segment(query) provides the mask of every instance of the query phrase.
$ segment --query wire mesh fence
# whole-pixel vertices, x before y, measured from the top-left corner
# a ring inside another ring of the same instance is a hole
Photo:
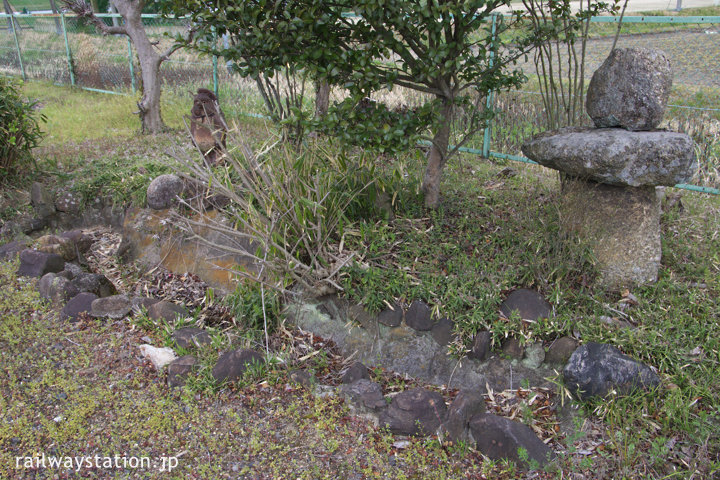
[[[623,17],[618,33],[618,18],[612,17],[596,17],[592,19],[585,54],[585,83],[609,54],[617,34],[617,47],[648,47],[662,49],[671,61],[674,79],[670,102],[663,126],[690,134],[697,143],[701,167],[694,182],[710,193],[719,193],[720,183],[720,17],[648,17]],[[101,36],[92,26],[72,15],[13,15],[0,14],[0,74],[47,80],[60,84],[113,93],[130,94],[141,89],[139,67],[133,47],[126,36]],[[529,78],[528,86],[519,91],[495,93],[493,102],[497,113],[490,127],[490,136],[477,135],[467,146],[471,153],[484,152],[499,158],[520,159],[520,144],[532,135],[547,129],[545,110],[537,85],[537,76],[532,53],[518,65]],[[223,62],[188,49],[180,49],[161,67],[161,80],[164,90],[177,92],[182,97],[201,87],[219,90],[226,113],[257,115],[264,113],[263,103],[252,81],[233,74]],[[142,15],[149,36],[161,50],[171,45],[174,37],[187,29],[187,20],[163,18],[157,15]],[[402,89],[381,93],[378,98],[392,103],[412,106],[425,100],[422,95]],[[122,22],[119,15],[98,15],[109,25]],[[334,98],[342,98],[343,92],[334,92]]]

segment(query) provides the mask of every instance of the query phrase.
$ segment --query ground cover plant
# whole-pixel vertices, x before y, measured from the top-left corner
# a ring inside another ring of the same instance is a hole
[[[594,478],[711,478],[718,474],[719,462],[720,295],[720,205],[717,198],[669,190],[662,219],[664,258],[659,283],[627,292],[603,291],[593,286],[593,258],[584,246],[563,244],[556,229],[557,177],[541,168],[460,155],[448,169],[441,208],[428,214],[417,189],[421,178],[420,151],[404,159],[410,166],[388,192],[395,208],[395,221],[369,215],[343,223],[335,240],[357,256],[340,274],[344,295],[377,312],[387,302],[423,299],[456,322],[460,339],[451,350],[462,355],[477,328],[491,328],[496,347],[506,336],[549,343],[564,333],[583,340],[608,342],[658,369],[663,382],[659,390],[582,405],[585,426],[578,435],[548,437],[563,454],[556,471],[538,473],[545,478],[571,478],[574,473]],[[155,456],[184,453],[175,478],[293,477],[422,478],[517,478],[525,475],[504,464],[489,462],[463,446],[442,445],[435,441],[412,441],[409,448],[396,447],[392,438],[352,422],[341,405],[309,396],[291,381],[289,370],[294,367],[316,370],[320,376],[331,376],[332,348],[310,343],[318,351],[307,363],[293,363],[299,356],[281,355],[285,328],[274,315],[273,364],[234,386],[213,385],[207,372],[218,352],[229,345],[262,345],[256,306],[236,301],[230,315],[241,328],[228,337],[226,325],[213,334],[214,345],[203,354],[204,376],[187,390],[172,392],[162,386],[162,378],[139,360],[133,350],[144,335],[167,345],[169,326],[140,320],[135,324],[86,321],[76,325],[58,324],[46,308],[39,304],[30,284],[13,276],[14,264],[2,266],[2,356],[9,373],[2,381],[4,422],[0,434],[3,450],[2,469],[14,464],[14,456],[33,450],[69,454],[130,452]],[[27,89],[49,115],[48,139],[37,152],[39,172],[21,178],[22,183],[41,178],[54,186],[70,185],[88,198],[107,193],[119,203],[143,204],[143,187],[151,177],[170,168],[165,150],[172,145],[191,147],[183,131],[139,139],[124,110],[127,98],[104,97],[109,115],[83,124],[95,140],[86,142],[74,123],[58,121],[99,98],[93,94],[31,84]],[[536,324],[498,318],[497,307],[507,290],[517,287],[535,287],[554,304],[553,320]],[[249,144],[261,148],[272,126],[231,115]],[[528,126],[519,113],[516,132],[509,131],[506,141],[516,141]],[[322,147],[334,153],[332,140],[320,139]],[[258,298],[257,293],[239,292],[241,298]],[[378,157],[378,162],[393,163],[398,159]],[[252,326],[243,326],[245,316],[253,317]],[[107,432],[132,432],[112,438]],[[116,127],[111,138],[97,139]],[[1,471],[12,479],[18,470]],[[129,281],[143,281],[138,271]],[[202,320],[198,313],[189,322]]]

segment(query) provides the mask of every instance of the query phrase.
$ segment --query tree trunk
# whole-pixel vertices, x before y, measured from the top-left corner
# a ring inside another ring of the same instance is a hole
[[[428,161],[423,181],[422,190],[424,194],[424,203],[426,208],[435,209],[438,207],[440,194],[440,186],[442,170],[446,162],[448,150],[451,127],[453,106],[451,101],[443,97],[442,102],[441,123],[435,132],[428,156]]]
[[[327,114],[329,106],[330,84],[324,79],[320,79],[316,81],[315,115],[316,118],[322,118]]]
[[[138,104],[139,113],[143,134],[149,134],[160,133],[166,129],[161,116],[160,103],[161,91],[159,73],[160,66],[164,58],[158,54],[148,38],[141,19],[141,2],[129,0],[116,0],[114,4],[116,9],[125,20],[125,27],[133,45],[136,49],[141,70],[142,86],[142,97]]]

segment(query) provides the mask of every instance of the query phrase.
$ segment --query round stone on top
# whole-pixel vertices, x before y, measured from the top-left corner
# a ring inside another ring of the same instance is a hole
[[[620,48],[612,51],[608,57],[593,75],[588,88],[586,103],[587,112],[597,128],[618,127],[633,131],[654,130],[662,120],[668,100],[672,83],[672,72],[670,63],[665,53],[657,49],[639,48]]]

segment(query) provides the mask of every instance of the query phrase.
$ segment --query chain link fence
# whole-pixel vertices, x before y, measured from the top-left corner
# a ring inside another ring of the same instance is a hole
[[[617,47],[648,47],[661,49],[668,55],[674,70],[674,82],[664,127],[690,134],[696,140],[701,167],[695,180],[701,191],[720,194],[720,47],[720,17],[692,17],[630,16],[623,18],[618,36]],[[131,44],[126,36],[102,36],[90,25],[72,15],[0,15],[0,74],[47,80],[57,83],[110,93],[131,94],[140,90],[139,66]],[[538,85],[532,52],[519,66],[530,80],[524,90],[494,94],[493,102],[497,113],[486,136],[478,135],[464,150],[492,157],[520,160],[520,144],[530,136],[547,129],[541,95],[533,85]],[[160,67],[165,99],[168,92],[178,92],[177,98],[186,98],[199,86],[219,90],[226,113],[258,116],[265,111],[253,81],[232,74],[223,62],[182,48]],[[592,19],[586,53],[585,84],[611,51],[618,27],[616,17],[597,17]],[[157,15],[142,15],[148,34],[161,51],[171,45],[173,37],[187,30],[185,20],[163,18]],[[378,98],[398,104],[412,105],[424,100],[419,93],[396,89]],[[118,15],[97,15],[110,25],[123,20]],[[342,92],[335,91],[332,98],[342,98]]]

